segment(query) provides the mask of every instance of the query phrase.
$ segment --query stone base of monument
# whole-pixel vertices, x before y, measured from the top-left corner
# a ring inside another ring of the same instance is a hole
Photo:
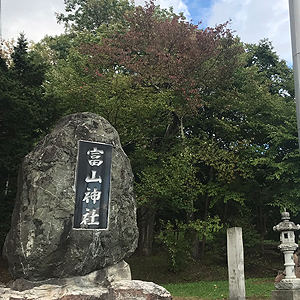
[[[299,277],[294,279],[283,279],[279,282],[275,283],[275,286],[276,290],[272,291],[272,300],[300,300],[300,281]]]
[[[294,278],[296,279],[283,279],[279,282],[276,282],[275,285],[276,290],[300,290],[300,279],[298,278]]]
[[[271,292],[272,300],[300,300],[300,290],[275,290]]]
[[[147,282],[136,280],[131,280],[131,274],[130,269],[127,263],[123,261],[115,265],[101,270],[95,271],[84,276],[77,276],[66,278],[58,278],[35,282],[23,279],[18,279],[9,283],[7,287],[0,285],[0,299],[3,300],[80,300],[124,300],[128,299],[145,300],[171,300],[172,298],[169,292],[164,288],[151,282]]]

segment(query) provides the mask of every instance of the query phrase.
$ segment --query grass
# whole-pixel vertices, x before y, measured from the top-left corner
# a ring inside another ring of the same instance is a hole
[[[168,262],[167,257],[162,253],[149,257],[134,255],[127,260],[131,268],[133,279],[137,279],[147,281],[151,281],[165,287],[171,294],[174,300],[208,300],[219,299],[217,300],[229,299],[228,275],[227,264],[225,257],[208,257],[203,261],[189,261],[187,266],[177,273],[171,272],[168,268]],[[271,299],[271,291],[274,290],[274,281],[278,271],[283,269],[283,260],[281,256],[269,252],[265,257],[257,258],[247,257],[249,263],[245,265],[246,291],[247,300],[264,300]]]
[[[177,284],[168,284],[163,286],[170,292],[173,297],[194,297],[210,299],[219,299],[228,298],[228,282],[224,281],[219,281],[205,282],[200,282],[193,283]]]
[[[178,284],[167,284],[163,285],[171,294],[176,299],[207,299],[211,300],[216,299],[229,299],[229,292],[228,281],[210,281],[212,282],[201,281],[201,282]],[[246,296],[252,299],[267,299],[271,297],[271,292],[274,288],[274,278],[265,279],[256,278],[254,279],[246,279]]]

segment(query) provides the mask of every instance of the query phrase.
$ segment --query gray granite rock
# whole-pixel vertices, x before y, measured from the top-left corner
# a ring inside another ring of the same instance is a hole
[[[288,299],[299,300],[300,298],[300,291],[299,289],[297,290],[275,290],[271,291],[271,299],[274,300],[290,300]]]
[[[300,279],[298,278],[294,278],[296,279],[283,279],[279,282],[275,282],[275,288],[278,290],[300,290]]]
[[[9,288],[0,288],[0,300],[13,300],[11,299],[25,300],[102,300],[171,300],[172,298],[169,292],[164,288],[154,283],[135,280],[121,280],[123,281],[113,282],[109,287],[93,286],[95,285],[80,287],[75,284],[59,285],[44,284],[25,291],[15,291]]]
[[[108,121],[97,115],[89,113],[81,113],[68,116],[62,119],[51,133],[44,138],[24,160],[19,173],[18,191],[10,230],[5,241],[3,254],[8,259],[10,272],[14,278],[24,278],[30,280],[44,280],[50,278],[57,278],[84,275],[115,264],[121,261],[135,250],[137,244],[138,232],[136,221],[136,209],[133,191],[133,176],[128,158],[122,150],[118,134]],[[74,185],[77,156],[78,140],[85,140],[109,144],[113,146],[112,155],[109,230],[73,229],[73,220],[75,201],[75,192]]]
[[[127,281],[123,280],[112,284],[112,288],[113,300],[123,300],[127,299],[136,300],[171,300],[172,298],[170,293],[164,288],[154,283],[136,280]]]
[[[23,278],[19,278],[14,281],[9,282],[6,287],[7,287],[14,291],[22,292],[27,290],[31,290],[35,288],[43,285],[52,286],[70,286],[77,287],[74,289],[85,289],[99,287],[104,287],[102,288],[110,287],[113,282],[122,281],[122,280],[131,281],[131,273],[129,265],[124,261],[122,261],[114,265],[93,272],[83,276],[76,276],[64,278],[51,278],[46,280],[38,281],[30,281]]]

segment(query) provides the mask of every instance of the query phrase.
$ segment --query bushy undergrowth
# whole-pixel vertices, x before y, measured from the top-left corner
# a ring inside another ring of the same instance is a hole
[[[160,244],[156,244],[155,246],[153,255],[148,257],[142,256],[135,254],[125,260],[130,264],[133,279],[151,281],[160,284],[189,283],[203,281],[226,281],[228,278],[228,274],[226,252],[216,255],[212,252],[208,251],[205,256],[204,260],[200,260],[186,259],[185,266],[176,272],[169,269],[169,254],[165,252],[165,248]],[[255,256],[247,255],[246,258],[247,264],[245,264],[245,276],[247,279],[252,278],[276,278],[278,271],[279,271],[284,269],[282,256],[275,251],[277,247],[275,244],[268,248],[266,247],[265,255],[258,256],[255,250]]]

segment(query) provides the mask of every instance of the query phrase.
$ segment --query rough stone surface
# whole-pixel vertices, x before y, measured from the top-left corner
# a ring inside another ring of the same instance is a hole
[[[296,279],[283,279],[279,282],[275,282],[275,288],[278,290],[300,290],[300,279],[298,278],[294,278]]]
[[[300,290],[275,290],[271,292],[271,299],[274,300],[300,300]]]
[[[62,119],[51,133],[44,138],[24,160],[19,174],[18,191],[12,219],[12,225],[5,242],[3,254],[8,259],[10,272],[14,278],[24,278],[32,281],[63,277],[80,276],[115,264],[134,251],[137,244],[138,232],[136,222],[136,209],[133,192],[133,177],[129,161],[121,147],[119,137],[115,129],[103,118],[97,115],[89,113],[81,113],[68,116]],[[77,158],[78,140],[85,140],[105,143],[113,145],[111,175],[111,187],[109,225],[109,230],[90,230],[73,229],[73,220],[75,201],[74,181]]]
[[[16,291],[9,288],[0,288],[0,299],[3,300],[49,300],[130,300],[171,300],[172,298],[170,294],[166,289],[151,282],[147,282],[132,280],[124,280],[117,282],[113,282],[107,287],[91,285],[89,286],[79,286],[70,282],[66,286],[65,284],[61,285],[45,284],[23,291]]]
[[[92,288],[100,286],[105,287],[109,287],[113,282],[117,281],[126,280],[131,281],[131,273],[129,265],[125,261],[121,261],[115,265],[104,268],[83,276],[77,276],[65,278],[51,278],[46,280],[40,281],[30,281],[23,278],[20,278],[7,284],[7,287],[11,288],[12,290],[21,292],[35,288],[44,285],[70,286],[76,286],[76,289],[83,288]]]
[[[113,299],[116,300],[130,299],[135,300],[142,300],[144,299],[149,300],[153,300],[172,299],[170,293],[164,288],[156,284],[137,280],[133,280],[131,281],[124,281],[114,282],[112,285]]]

